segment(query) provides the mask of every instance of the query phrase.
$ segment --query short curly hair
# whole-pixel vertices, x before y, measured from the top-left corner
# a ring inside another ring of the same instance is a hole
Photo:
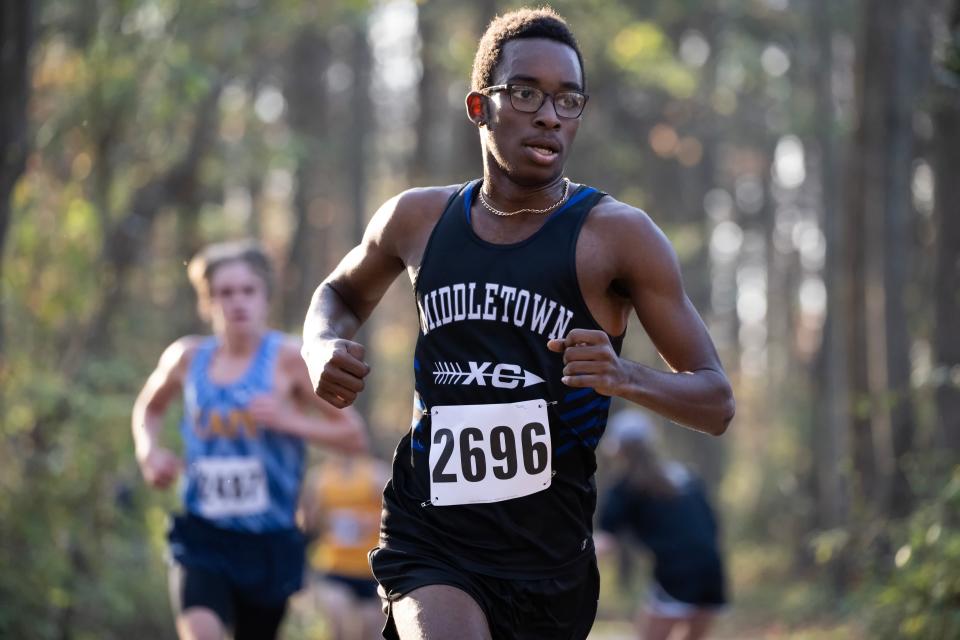
[[[586,87],[586,79],[582,55],[577,41],[565,20],[550,7],[541,7],[536,9],[524,8],[495,17],[491,22],[479,42],[472,69],[471,90],[476,91],[494,84],[494,73],[501,60],[504,45],[511,40],[520,39],[542,38],[556,41],[571,47],[576,54],[580,65],[584,91]]]

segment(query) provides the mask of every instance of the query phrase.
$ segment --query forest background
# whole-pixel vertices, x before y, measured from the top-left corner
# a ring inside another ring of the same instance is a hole
[[[960,638],[960,244],[960,0],[554,0],[581,40],[591,97],[567,174],[648,211],[678,249],[689,295],[705,318],[736,389],[738,414],[728,433],[719,440],[662,424],[666,446],[707,480],[721,513],[735,604],[718,629],[722,637]],[[492,16],[518,4],[493,0],[339,0],[14,0],[0,11],[0,638],[48,639],[171,638],[163,565],[163,529],[174,497],[146,491],[133,458],[128,418],[134,396],[165,345],[184,333],[201,332],[183,264],[205,242],[252,235],[265,243],[281,271],[273,312],[276,325],[297,334],[313,288],[356,240],[381,201],[408,186],[457,183],[480,175],[479,143],[462,107],[477,39]],[[363,331],[374,373],[359,404],[385,457],[409,424],[416,317],[408,282],[400,280]],[[596,636],[626,620],[643,580],[627,577],[623,591],[609,566]],[[659,361],[639,326],[631,326],[627,356],[651,364]],[[290,623],[289,636],[310,635],[302,615]]]

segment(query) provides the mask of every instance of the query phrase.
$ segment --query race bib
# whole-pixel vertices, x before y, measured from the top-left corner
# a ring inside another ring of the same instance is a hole
[[[430,502],[438,506],[496,502],[528,495],[549,488],[552,476],[551,443],[546,402],[542,399],[516,403],[436,406],[431,408],[432,438],[429,456]]]
[[[197,489],[197,499],[199,514],[208,518],[215,518],[256,515],[268,510],[269,498],[265,472],[261,460],[247,457],[231,457],[229,458],[203,458],[195,462],[192,467]]]
[[[331,510],[328,516],[328,525],[329,535],[333,542],[342,546],[355,546],[361,543],[367,533],[367,528],[365,528],[360,515],[355,510],[345,509]]]

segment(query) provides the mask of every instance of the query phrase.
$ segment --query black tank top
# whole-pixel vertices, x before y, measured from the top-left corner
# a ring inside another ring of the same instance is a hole
[[[414,358],[415,390],[413,424],[395,452],[392,479],[385,489],[381,545],[398,548],[422,548],[476,572],[503,577],[555,576],[592,552],[592,519],[596,504],[595,448],[605,428],[610,399],[590,389],[568,387],[562,383],[562,355],[547,350],[547,339],[563,337],[573,328],[601,329],[587,308],[578,284],[575,262],[576,239],[589,212],[605,194],[583,185],[529,239],[502,246],[484,241],[470,227],[470,207],[482,181],[477,180],[461,187],[448,203],[429,240],[413,286],[421,325]],[[619,354],[623,336],[611,338]]]

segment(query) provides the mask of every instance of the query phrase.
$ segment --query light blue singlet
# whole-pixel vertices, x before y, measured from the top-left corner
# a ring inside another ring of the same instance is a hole
[[[279,350],[284,338],[280,332],[265,333],[247,371],[236,381],[223,385],[211,382],[208,372],[213,356],[220,345],[216,337],[205,339],[192,360],[184,387],[184,414],[180,428],[185,447],[186,474],[181,487],[182,500],[188,513],[207,519],[217,526],[233,530],[260,533],[293,528],[305,460],[305,447],[302,439],[255,424],[247,409],[252,398],[275,391],[273,376]]]

